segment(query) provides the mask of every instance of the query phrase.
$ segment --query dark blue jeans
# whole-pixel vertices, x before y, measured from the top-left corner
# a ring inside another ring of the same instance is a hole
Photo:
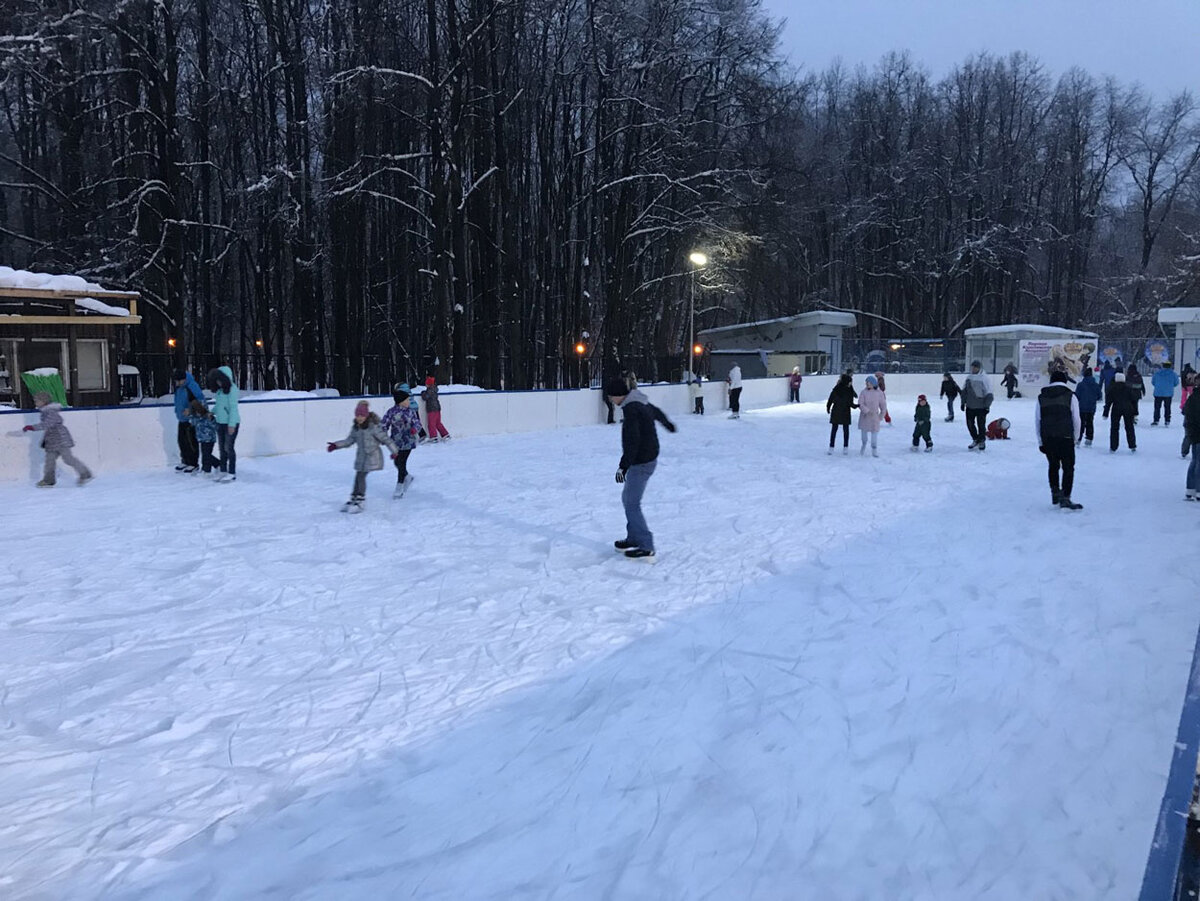
[[[622,494],[622,499],[627,521],[627,532],[626,539],[637,547],[646,550],[654,550],[653,538],[641,510],[641,502],[649,479],[656,469],[656,461],[630,466],[627,471]]]
[[[220,472],[226,472],[232,475],[236,475],[236,459],[235,444],[238,432],[239,426],[230,426],[223,424],[217,424],[218,447],[220,458],[218,462]]]
[[[1194,492],[1200,492],[1200,444],[1193,444],[1190,449],[1191,457],[1186,478],[1186,490]]]

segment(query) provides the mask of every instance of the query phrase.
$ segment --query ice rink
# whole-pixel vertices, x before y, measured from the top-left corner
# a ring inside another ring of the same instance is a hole
[[[683,416],[664,448],[644,506],[660,552],[656,566],[617,557],[610,542],[623,536],[617,425],[461,440],[413,452],[409,495],[391,501],[392,473],[372,474],[364,516],[339,514],[352,480],[353,452],[240,460],[238,483],[222,486],[169,471],[106,476],[79,490],[64,471],[55,490],[0,482],[8,530],[0,573],[0,896],[9,899],[507,899],[1129,899],[1137,894],[1163,790],[1200,615],[1192,558],[1200,505],[1185,503],[1180,416],[1170,429],[1139,427],[1139,453],[1108,454],[1107,437],[1079,454],[1074,513],[1051,508],[1029,400],[999,401],[993,411],[1014,421],[1013,438],[971,455],[963,419],[948,425],[934,402],[934,453],[909,453],[913,397],[894,397],[877,458],[827,453],[824,405],[783,406],[728,418]]]

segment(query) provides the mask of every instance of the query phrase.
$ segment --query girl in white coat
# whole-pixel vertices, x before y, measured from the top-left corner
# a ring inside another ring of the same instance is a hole
[[[879,387],[877,378],[869,374],[866,379],[867,386],[858,398],[859,409],[859,427],[862,438],[860,453],[864,455],[869,438],[873,456],[878,457],[877,438],[882,423],[888,415],[885,393]]]

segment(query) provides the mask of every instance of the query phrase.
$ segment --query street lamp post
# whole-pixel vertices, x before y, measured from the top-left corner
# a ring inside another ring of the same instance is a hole
[[[689,364],[688,371],[689,379],[694,379],[695,375],[694,364],[695,350],[694,327],[694,313],[697,270],[707,265],[708,259],[704,253],[694,251],[688,255],[692,265],[691,276],[691,286],[689,310]]]

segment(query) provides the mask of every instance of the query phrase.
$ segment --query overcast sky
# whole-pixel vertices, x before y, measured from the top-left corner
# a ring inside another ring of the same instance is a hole
[[[1097,76],[1111,74],[1127,85],[1137,81],[1158,100],[1185,88],[1200,96],[1200,0],[928,0],[762,0],[769,16],[788,19],[781,41],[781,50],[807,71],[821,71],[837,58],[852,69],[860,64],[873,66],[886,52],[905,49],[938,80],[954,66],[980,50],[1004,55],[1020,49],[1041,61],[1055,78],[1074,64]]]

